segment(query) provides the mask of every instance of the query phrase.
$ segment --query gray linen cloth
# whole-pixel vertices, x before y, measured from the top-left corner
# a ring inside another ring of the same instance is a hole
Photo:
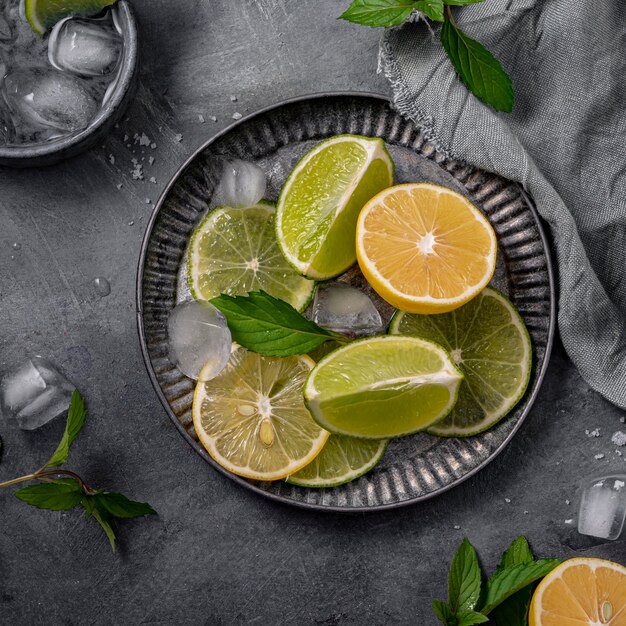
[[[385,32],[381,41],[380,68],[391,82],[396,108],[424,129],[445,153],[520,183],[534,198],[538,211],[549,225],[556,252],[559,299],[558,324],[562,342],[584,379],[611,402],[626,409],[626,1],[618,0],[487,0],[465,7],[456,13],[457,24],[496,55],[513,81],[516,97],[513,114],[497,113],[473,97],[457,79],[438,39],[421,20]]]

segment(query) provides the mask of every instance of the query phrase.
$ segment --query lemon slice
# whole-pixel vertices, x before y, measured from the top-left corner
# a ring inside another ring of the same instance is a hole
[[[213,459],[226,469],[238,475],[257,480],[271,481],[284,478],[296,472],[313,460],[323,448],[329,434],[317,425],[304,405],[301,389],[315,363],[307,356],[280,358],[265,357],[234,345],[228,365],[215,379],[197,383],[193,403],[193,421],[197,435]]]
[[[277,207],[276,224],[277,240],[286,259],[299,273],[317,280],[325,280],[341,274],[356,262],[355,240],[356,224],[360,210],[368,200],[393,183],[394,171],[393,163],[382,139],[348,135],[340,135],[322,142],[309,151],[295,167],[282,189]]]
[[[375,196],[362,210],[357,225],[357,254],[360,267],[366,278],[379,295],[396,308],[407,312],[425,314],[451,311],[472,299],[487,285],[495,270],[497,247],[496,237],[492,227],[482,213],[463,196],[450,189],[427,183],[415,183],[392,187]]]
[[[188,280],[191,292],[196,299],[208,301],[222,293],[230,295],[245,295],[251,291],[261,290],[290,304],[298,310],[305,308],[312,297],[315,283],[299,275],[285,260],[276,241],[274,225],[275,209],[270,203],[262,203],[248,208],[221,207],[212,211],[196,229],[191,240],[188,256]]]
[[[454,406],[463,376],[443,349],[434,343],[410,336],[384,336],[356,341],[331,353],[320,361],[311,372],[304,389],[305,401],[312,415],[321,427],[333,433],[368,439],[388,439],[410,434],[429,427],[444,418]]]
[[[368,472],[378,463],[384,454],[388,444],[387,440],[373,441],[338,435],[331,435],[321,452],[313,461],[298,472],[288,477],[286,482],[300,486],[318,488],[335,487],[352,481]]]
[[[531,602],[529,614],[529,626],[621,626],[626,623],[626,568],[614,562],[597,558],[574,558],[566,561],[557,567],[542,580],[535,591]]]
[[[409,334],[440,343],[450,354],[465,377],[460,388],[458,401],[451,413],[442,421],[429,429],[430,433],[442,436],[461,437],[474,435],[490,428],[504,417],[519,401],[527,388],[531,372],[532,350],[530,337],[522,319],[511,302],[499,292],[491,288],[487,288],[475,298],[460,308],[448,313],[437,315],[420,315],[396,313],[390,327],[390,334]]]

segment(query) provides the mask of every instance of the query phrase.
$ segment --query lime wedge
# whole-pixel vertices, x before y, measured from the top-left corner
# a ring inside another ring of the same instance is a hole
[[[63,18],[76,16],[89,17],[97,14],[107,7],[115,4],[118,0],[25,0],[25,15],[30,25],[34,32],[41,36],[50,28]]]
[[[383,336],[356,341],[331,353],[322,359],[312,371],[304,388],[305,403],[318,424],[332,433],[370,439],[387,439],[407,435],[429,427],[444,418],[455,404],[460,384],[463,377],[446,352],[438,345],[415,337]]]
[[[392,334],[408,334],[436,341],[447,349],[464,376],[460,389],[458,402],[447,418],[429,429],[430,433],[442,436],[459,437],[475,435],[491,427],[504,417],[519,402],[527,387],[531,371],[532,349],[529,334],[518,312],[507,298],[494,289],[486,288],[473,300],[453,312],[437,315],[416,315],[399,312],[395,316],[389,329]]]
[[[356,479],[368,472],[380,461],[386,449],[388,441],[372,441],[337,435],[331,435],[318,456],[301,470],[287,478],[287,482],[299,486],[316,488],[333,487],[341,485]]]
[[[287,302],[299,310],[306,307],[312,296],[315,283],[299,275],[284,259],[276,242],[274,226],[275,208],[267,202],[245,209],[224,207],[213,210],[198,227],[192,236],[188,257],[188,281],[193,296],[200,300],[210,300],[222,293],[230,295],[244,295],[251,291],[263,290],[273,296]]]
[[[360,210],[375,195],[393,183],[394,166],[382,139],[341,134],[317,145],[304,156],[292,171],[283,188],[277,205],[276,228],[278,242],[285,257],[299,273],[317,280],[326,280],[342,273],[356,262],[356,224]]]

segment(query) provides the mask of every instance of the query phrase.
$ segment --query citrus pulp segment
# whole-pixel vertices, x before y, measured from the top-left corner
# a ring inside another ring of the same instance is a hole
[[[108,6],[115,4],[116,0],[25,0],[24,8],[26,17],[32,28],[38,35],[43,35],[47,29],[53,26],[59,21],[64,18],[74,16],[90,17],[98,13]]]
[[[398,309],[414,313],[443,313],[457,308],[474,297],[487,285],[495,270],[497,246],[496,237],[492,227],[482,213],[463,196],[451,189],[428,183],[411,183],[386,189],[370,200],[362,210],[357,223],[357,258],[363,274],[381,297]]]
[[[598,558],[574,558],[564,562],[557,567],[542,580],[535,591],[531,602],[529,614],[529,626],[626,626],[626,568],[616,563]]]
[[[299,273],[317,280],[326,280],[342,273],[355,263],[356,257],[354,238],[357,220],[360,210],[368,200],[393,183],[394,171],[393,164],[382,139],[348,135],[341,135],[322,142],[306,153],[289,176],[281,192],[277,207],[276,225],[277,239],[285,257]]]
[[[438,342],[448,351],[464,376],[459,392],[457,404],[446,418],[429,429],[430,433],[442,436],[468,436],[477,434],[489,428],[499,421],[519,402],[527,387],[531,373],[532,351],[530,337],[521,317],[509,300],[494,289],[487,288],[476,297],[462,307],[451,312],[439,315],[416,315],[399,312],[394,316],[390,328],[391,334],[410,335]]]
[[[271,481],[287,477],[311,462],[323,448],[329,434],[317,425],[304,405],[302,388],[314,364],[306,355],[283,358],[265,357],[235,346],[228,365],[217,377],[196,386],[192,410],[195,430],[200,440],[215,461],[233,473],[252,479]]]
[[[339,435],[331,435],[320,453],[314,460],[299,471],[287,478],[287,482],[298,486],[316,488],[335,487],[352,481],[370,471],[381,459],[386,449],[388,442],[384,440],[367,440]]]
[[[405,336],[384,336],[356,341],[329,354],[317,364],[307,380],[304,390],[305,401],[315,420],[325,429],[333,433],[369,439],[388,439],[410,434],[427,428],[445,417],[454,406],[462,376],[446,352],[438,345],[418,338]]]
[[[275,210],[270,203],[262,203],[248,208],[221,207],[212,211],[196,229],[191,240],[188,257],[188,279],[191,292],[196,299],[209,300],[223,293],[230,295],[244,295],[251,291],[262,290],[277,298],[287,302],[297,309],[304,309],[312,297],[315,283],[299,275],[285,260],[276,242],[274,226]]]

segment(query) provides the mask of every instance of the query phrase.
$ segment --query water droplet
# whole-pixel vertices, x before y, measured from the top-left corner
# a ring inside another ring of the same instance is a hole
[[[111,292],[111,287],[109,282],[106,278],[100,277],[94,278],[94,286],[97,293],[100,297],[104,297],[108,296]]]
[[[22,245],[18,242],[14,242],[12,246],[15,250],[20,250],[22,247]]]

